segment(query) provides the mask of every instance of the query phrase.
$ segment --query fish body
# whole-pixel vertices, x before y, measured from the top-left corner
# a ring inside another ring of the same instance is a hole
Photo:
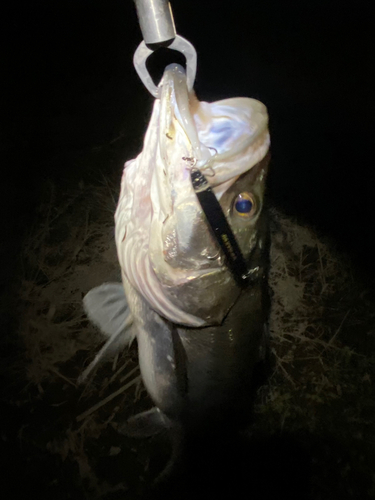
[[[268,323],[269,301],[267,282],[267,253],[258,249],[256,263],[260,270],[259,276],[248,289],[243,291],[221,324],[197,328],[189,328],[173,324],[156,313],[138,292],[124,278],[126,295],[131,312],[137,313],[135,321],[137,336],[140,368],[144,384],[156,407],[167,417],[169,422],[177,422],[194,433],[229,425],[245,423],[250,409],[253,371],[258,361],[263,360],[268,338]],[[264,243],[267,244],[267,222],[264,220]],[[137,425],[133,419],[135,434]],[[129,435],[134,432],[127,427]]]
[[[85,297],[85,308],[90,318],[112,339],[137,337],[140,368],[144,384],[155,405],[155,409],[131,418],[125,427],[129,435],[149,435],[160,426],[178,425],[191,430],[242,421],[249,409],[252,378],[255,365],[264,355],[268,340],[267,331],[269,304],[267,279],[269,246],[267,214],[262,205],[269,158],[268,116],[265,106],[258,101],[246,98],[228,99],[211,104],[198,101],[194,94],[187,91],[185,72],[179,65],[172,65],[166,68],[161,85],[161,98],[155,102],[142,153],[125,165],[119,201],[115,216],[116,243],[123,285],[106,285],[107,300],[103,301],[103,288],[94,289]],[[190,175],[193,167],[204,173],[232,230],[251,275],[249,285],[243,289],[238,286],[228,267],[194,190]],[[116,301],[120,304],[117,312],[113,313],[113,305]],[[112,308],[112,313],[108,313],[108,303]]]

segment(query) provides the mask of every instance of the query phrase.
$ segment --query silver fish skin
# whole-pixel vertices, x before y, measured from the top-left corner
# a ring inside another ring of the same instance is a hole
[[[259,220],[258,241],[251,263],[258,270],[253,282],[247,289],[242,292],[221,324],[199,328],[188,328],[174,324],[157,314],[123,276],[123,280],[128,304],[136,320],[140,369],[145,386],[158,411],[144,415],[150,422],[145,421],[142,414],[130,419],[123,429],[124,433],[134,436],[147,436],[153,434],[152,429],[158,430],[158,419],[160,429],[177,423],[192,434],[206,432],[210,429],[224,429],[239,425],[246,424],[251,409],[252,377],[256,364],[265,358],[268,342],[268,319],[270,307],[267,278],[268,270],[268,253],[269,247],[267,217],[265,213]]]
[[[193,93],[187,93],[185,71],[177,64],[165,69],[160,102],[156,101],[141,155],[125,165],[119,202],[116,212],[116,241],[125,295],[115,286],[105,288],[113,295],[103,302],[103,288],[99,287],[88,293],[84,301],[86,313],[99,326],[105,321],[105,334],[118,336],[122,317],[117,315],[112,326],[108,322],[108,312],[104,303],[121,303],[116,309],[123,314],[124,338],[136,337],[138,343],[139,363],[144,384],[155,405],[154,409],[130,418],[122,430],[131,436],[149,436],[165,427],[176,425],[193,432],[211,427],[226,426],[245,421],[250,408],[252,380],[255,365],[264,358],[268,342],[268,320],[270,305],[267,280],[269,260],[269,235],[267,214],[263,207],[264,192],[269,160],[268,116],[265,106],[256,100],[243,98],[229,99],[215,103],[200,103]],[[243,291],[237,286],[206,220],[190,182],[190,171],[192,162],[205,173],[236,238],[252,276],[250,285]],[[236,211],[236,199],[244,194],[251,200],[251,212],[246,214]]]

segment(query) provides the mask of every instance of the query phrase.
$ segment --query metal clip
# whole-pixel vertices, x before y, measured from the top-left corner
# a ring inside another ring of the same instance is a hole
[[[139,22],[144,40],[138,47],[134,55],[133,61],[135,69],[144,85],[155,98],[159,98],[159,89],[154,83],[146,67],[146,60],[157,48],[164,46],[180,52],[185,56],[186,62],[187,85],[189,92],[192,90],[195,80],[197,63],[197,55],[195,49],[192,44],[182,37],[176,34],[171,8],[168,0],[135,0]]]
[[[154,51],[147,47],[144,40],[138,47],[134,55],[133,61],[136,72],[147,89],[155,98],[159,98],[159,88],[154,83],[146,67],[146,60]],[[185,56],[186,60],[187,85],[189,92],[193,89],[196,74],[197,58],[196,52],[192,44],[182,37],[178,35],[168,48],[176,50],[180,52]]]

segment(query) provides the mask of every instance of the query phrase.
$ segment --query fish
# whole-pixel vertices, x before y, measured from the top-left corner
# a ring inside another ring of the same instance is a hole
[[[149,437],[163,429],[181,428],[189,435],[246,424],[250,409],[254,368],[265,358],[269,343],[268,322],[270,307],[268,279],[270,237],[264,199],[269,160],[270,139],[266,106],[257,100],[249,98],[230,98],[211,103],[199,101],[194,92],[187,89],[185,69],[174,63],[166,67],[160,86],[160,98],[155,100],[142,151],[135,159],[126,162],[121,182],[120,196],[115,214],[115,237],[122,282],[104,284],[91,290],[84,298],[84,307],[88,316],[109,339],[80,379],[84,382],[101,359],[137,338],[140,369],[144,385],[155,407],[129,418],[121,431],[131,437]],[[204,211],[192,182],[192,171],[202,174],[232,233],[250,276],[245,286],[239,286]]]

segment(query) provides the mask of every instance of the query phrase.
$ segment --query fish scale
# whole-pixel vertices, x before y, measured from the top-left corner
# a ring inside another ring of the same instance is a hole
[[[132,437],[147,437],[168,428],[175,439],[172,448],[172,460],[181,441],[181,436],[229,430],[247,423],[251,409],[254,369],[264,359],[268,343],[268,319],[270,308],[268,287],[269,245],[268,217],[263,202],[269,158],[268,116],[264,105],[253,99],[239,98],[200,105],[193,92],[188,91],[184,69],[177,65],[166,67],[160,87],[160,99],[156,101],[141,154],[125,165],[119,201],[115,215],[117,248],[125,294],[116,286],[103,285],[89,292],[84,306],[88,315],[99,327],[101,313],[105,318],[106,336],[119,335],[122,313],[124,324],[123,338],[137,338],[140,369],[144,384],[154,404],[154,408],[130,418],[120,431]],[[245,288],[239,286],[201,206],[190,177],[192,165],[198,164],[202,172],[212,172],[206,179],[214,189],[211,194],[236,244],[251,278]],[[251,200],[249,214],[236,211],[235,200],[242,194]],[[120,302],[111,328],[105,307]],[[210,145],[220,143],[224,149],[216,152]],[[165,134],[166,122],[174,134]],[[103,301],[103,286],[110,297]],[[173,429],[179,429],[178,439]]]

